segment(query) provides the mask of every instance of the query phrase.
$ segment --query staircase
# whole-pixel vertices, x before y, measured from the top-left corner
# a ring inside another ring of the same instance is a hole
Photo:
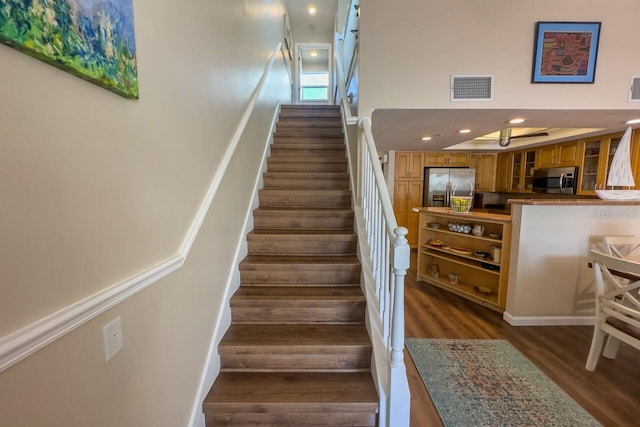
[[[249,254],[240,264],[241,286],[231,300],[232,324],[220,342],[221,371],[203,404],[207,427],[220,426],[377,426],[378,397],[371,375],[371,343],[364,325],[365,300],[360,287],[360,264],[356,256],[357,237],[353,230],[353,215],[340,113],[337,106],[300,106],[282,106],[264,178],[264,188],[259,193],[260,207],[254,211],[254,229],[247,236]]]

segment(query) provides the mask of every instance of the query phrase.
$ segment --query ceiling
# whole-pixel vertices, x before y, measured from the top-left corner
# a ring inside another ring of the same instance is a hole
[[[338,0],[286,0],[293,39],[294,43],[332,43],[334,36],[334,25],[338,4]],[[316,14],[313,16],[309,15],[308,10],[311,6],[316,7]]]
[[[556,110],[498,109],[377,109],[372,114],[372,129],[377,147],[381,151],[397,150],[406,151],[421,151],[451,149],[486,151],[494,151],[509,150],[527,146],[543,145],[552,142],[560,142],[578,138],[622,131],[628,127],[624,122],[634,118],[640,118],[640,110]],[[480,142],[471,140],[509,127],[513,128],[512,135],[542,131],[549,133],[548,137],[513,139],[509,146],[505,148],[499,146],[496,140]],[[526,119],[524,123],[517,125],[510,125],[507,121],[518,117]],[[464,128],[472,130],[467,134],[461,134],[457,131]],[[432,136],[431,141],[421,141],[422,136]]]
[[[560,110],[494,109],[376,109],[372,115],[372,131],[378,148],[382,153],[390,150],[409,151],[421,151],[451,149],[470,151],[493,151],[510,150],[528,146],[534,146],[621,131],[627,128],[625,121],[640,117],[640,108],[627,110]],[[299,43],[332,43],[338,0],[286,0],[294,42]],[[508,147],[500,147],[494,138],[487,141],[474,141],[472,140],[496,132],[511,126],[513,136],[533,132],[544,131],[550,135],[543,137],[513,139]],[[510,125],[508,121],[517,117],[527,120],[520,125]],[[308,9],[312,5],[318,10],[315,16],[309,16]],[[458,129],[471,129],[469,134],[459,134]],[[432,136],[431,141],[421,141],[423,136]]]

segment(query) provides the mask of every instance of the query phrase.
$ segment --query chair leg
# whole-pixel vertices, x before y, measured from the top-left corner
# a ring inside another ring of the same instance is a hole
[[[609,359],[615,359],[618,350],[620,345],[620,340],[617,338],[611,335],[609,335],[603,352],[603,356]]]
[[[605,334],[600,328],[598,322],[594,327],[594,331],[590,350],[588,356],[586,364],[585,369],[589,371],[594,371],[599,358],[605,336]]]

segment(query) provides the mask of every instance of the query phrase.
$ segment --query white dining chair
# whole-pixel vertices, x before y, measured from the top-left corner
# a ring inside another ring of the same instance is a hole
[[[640,350],[640,300],[639,296],[640,284],[640,262],[622,257],[614,251],[607,253],[596,250],[591,250],[590,255],[593,265],[596,293],[596,321],[593,334],[592,341],[585,368],[590,371],[594,371],[600,355],[605,337],[608,336],[603,356],[610,359],[614,359],[616,355],[621,341]],[[636,237],[636,242],[640,239]]]

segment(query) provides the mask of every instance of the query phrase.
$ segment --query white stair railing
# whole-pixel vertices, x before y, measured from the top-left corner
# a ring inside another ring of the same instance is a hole
[[[354,200],[359,246],[359,254],[363,272],[363,286],[367,302],[368,328],[373,347],[373,371],[380,398],[379,427],[409,427],[410,395],[404,360],[404,278],[410,262],[410,249],[406,237],[407,229],[397,225],[372,134],[370,120],[365,117],[358,121],[357,132],[353,132],[355,119],[351,115],[345,89],[340,56],[335,55],[336,65],[337,99],[342,108],[352,188],[358,188]]]

